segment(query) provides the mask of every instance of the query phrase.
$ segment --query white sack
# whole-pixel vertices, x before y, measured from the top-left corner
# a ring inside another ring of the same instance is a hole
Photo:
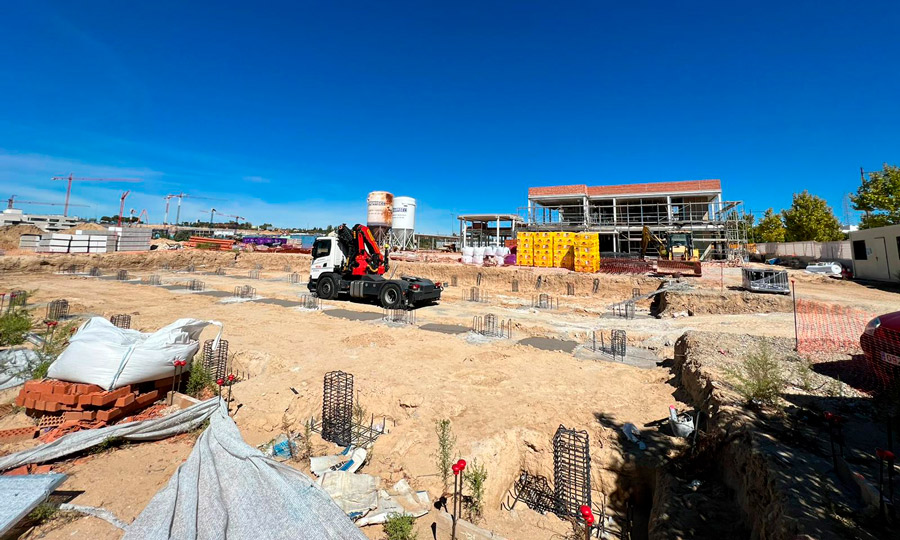
[[[151,334],[118,328],[104,318],[94,317],[87,321],[69,341],[69,345],[49,368],[48,377],[73,382],[98,385],[109,391],[126,385],[166,378],[174,374],[173,361],[178,360],[190,360],[199,348],[198,340],[203,329],[210,323],[220,327],[213,347],[217,349],[222,326],[219,322],[186,318],[178,320]]]

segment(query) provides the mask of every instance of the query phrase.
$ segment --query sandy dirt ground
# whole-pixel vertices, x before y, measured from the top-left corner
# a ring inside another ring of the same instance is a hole
[[[451,419],[459,456],[486,464],[488,472],[485,518],[479,524],[510,539],[542,539],[569,531],[568,525],[551,515],[543,516],[519,504],[511,513],[500,508],[521,469],[552,478],[552,436],[559,424],[585,430],[590,434],[594,497],[613,496],[624,454],[616,428],[629,421],[640,426],[665,418],[669,404],[677,404],[669,370],[652,364],[631,365],[519,344],[518,340],[532,336],[585,343],[594,331],[627,330],[629,346],[642,347],[659,360],[671,357],[671,348],[678,336],[689,329],[782,337],[793,336],[790,308],[762,313],[749,312],[741,298],[739,268],[716,269],[690,283],[698,290],[696,304],[723,306],[722,312],[656,319],[647,315],[650,300],[639,303],[638,316],[630,321],[609,316],[607,306],[631,297],[634,287],[645,293],[658,289],[662,280],[646,277],[579,275],[566,272],[508,268],[474,269],[451,263],[396,263],[397,273],[413,273],[449,283],[455,275],[459,286],[446,289],[442,303],[417,310],[417,326],[388,325],[379,320],[355,321],[329,315],[332,308],[381,314],[380,308],[366,303],[327,301],[320,312],[253,302],[238,302],[152,286],[57,273],[63,265],[73,264],[128,269],[132,279],[158,274],[165,286],[201,278],[209,290],[232,291],[236,285],[252,285],[261,297],[294,300],[307,292],[305,285],[289,283],[287,266],[306,280],[308,256],[243,254],[235,265],[231,254],[178,252],[98,257],[0,257],[0,290],[25,289],[33,292],[31,302],[42,315],[42,304],[58,298],[68,299],[72,314],[107,316],[122,313],[132,314],[132,328],[150,332],[182,316],[223,321],[236,368],[251,376],[233,388],[238,410],[234,418],[248,444],[259,445],[321,413],[322,379],[327,371],[341,370],[353,373],[358,400],[371,415],[387,418],[388,433],[379,438],[364,472],[382,478],[386,487],[405,477],[415,489],[427,490],[434,500],[442,491],[433,456],[437,449],[434,422],[441,418]],[[71,502],[105,507],[127,522],[133,519],[189,453],[191,440],[182,439],[118,448],[106,454],[64,463],[60,470],[71,475],[62,489],[84,491]],[[883,312],[897,305],[895,293],[792,271],[800,296]],[[513,321],[513,339],[488,339],[468,333],[450,335],[421,329],[429,323],[471,327],[473,317],[487,313]],[[31,533],[34,538],[86,537],[117,538],[120,531],[95,518],[81,518]],[[533,295],[543,292],[558,297],[560,308],[550,311],[531,308]],[[464,290],[476,286],[479,272],[489,303],[463,302]],[[22,413],[0,419],[0,428],[23,422]],[[430,536],[430,518],[419,519],[420,537]],[[363,529],[370,538],[382,538],[379,526]],[[576,295],[565,296],[566,283],[575,283]],[[249,279],[249,271],[259,265],[261,279]],[[513,279],[520,281],[518,294],[510,291]],[[194,273],[181,272],[189,263],[196,266]],[[594,278],[601,280],[597,294],[592,292]],[[324,444],[316,445],[319,453],[333,450]],[[228,275],[206,275],[222,267]],[[544,276],[540,290],[534,289],[538,276]]]

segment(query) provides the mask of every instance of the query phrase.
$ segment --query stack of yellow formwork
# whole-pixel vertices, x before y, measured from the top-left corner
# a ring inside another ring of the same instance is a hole
[[[534,236],[533,259],[535,267],[553,267],[553,245],[555,233],[549,232],[535,232]]]
[[[575,255],[574,256],[575,233],[569,232],[556,232],[553,241],[553,267],[563,268],[571,270],[574,269]]]
[[[516,261],[517,266],[534,266],[534,233],[526,232],[517,232],[517,243],[516,247],[517,251],[516,256],[517,256]]]
[[[575,257],[574,268],[576,272],[580,272],[593,273],[598,271],[600,262],[600,256],[599,235],[595,233],[579,233],[575,235]]]

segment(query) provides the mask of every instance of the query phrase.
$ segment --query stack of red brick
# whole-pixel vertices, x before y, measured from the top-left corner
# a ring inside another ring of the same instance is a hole
[[[149,406],[160,398],[172,383],[172,378],[140,384],[141,389],[128,385],[108,392],[96,385],[73,383],[48,379],[26,382],[15,401],[16,405],[24,407],[28,415],[37,416],[50,414],[61,415],[64,422],[97,422],[110,423],[125,417]]]

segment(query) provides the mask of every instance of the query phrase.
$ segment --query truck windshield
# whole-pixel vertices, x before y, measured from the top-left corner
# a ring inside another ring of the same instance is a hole
[[[324,240],[316,240],[313,247],[312,252],[312,258],[314,259],[327,256],[330,254],[331,246],[331,242],[323,239]]]

